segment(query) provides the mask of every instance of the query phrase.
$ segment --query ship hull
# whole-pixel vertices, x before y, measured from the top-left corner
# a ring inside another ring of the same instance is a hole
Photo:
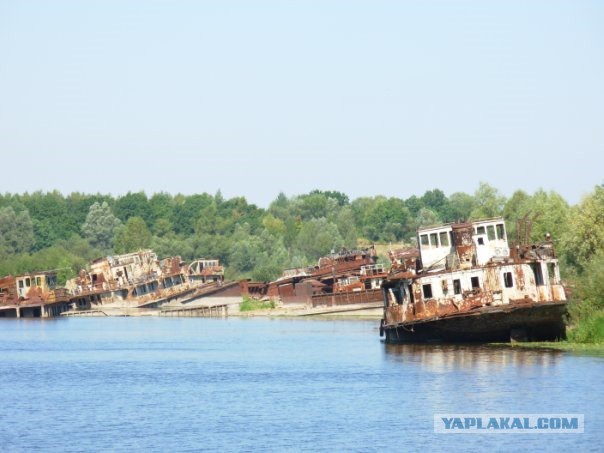
[[[387,343],[458,342],[507,342],[511,340],[528,341],[551,341],[565,338],[564,316],[566,312],[566,302],[546,302],[544,303],[533,303],[513,304],[502,306],[489,306],[459,315],[435,319],[399,324],[395,326],[384,326],[384,331]]]

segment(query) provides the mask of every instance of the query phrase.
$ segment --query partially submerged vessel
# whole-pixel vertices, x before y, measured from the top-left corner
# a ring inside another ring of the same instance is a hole
[[[530,231],[520,225],[518,230],[526,234],[510,247],[507,239],[504,219],[499,217],[466,223],[453,223],[419,229],[417,233],[418,250],[405,250],[390,255],[393,265],[389,275],[382,284],[384,311],[380,332],[389,343],[438,341],[451,342],[479,341],[486,342],[517,340],[554,340],[565,336],[563,317],[566,311],[566,295],[560,279],[559,267],[552,240],[549,235],[543,243],[534,244],[529,241]]]
[[[140,250],[136,252],[99,258],[91,263],[88,270],[82,270],[77,278],[70,280],[66,283],[67,290],[72,294],[73,308],[81,310],[101,309],[155,309],[167,304],[183,304],[223,285],[224,271],[218,260],[199,259],[188,265],[178,256],[161,259],[151,250]]]
[[[70,294],[66,289],[57,287],[57,273],[53,271],[42,271],[0,278],[0,318],[11,317],[15,318],[24,317],[50,317],[57,316],[70,309]]]
[[[303,268],[288,269],[283,272],[282,276],[271,282],[257,282],[245,281],[241,282],[242,293],[257,298],[269,298],[285,304],[307,305],[312,307],[363,304],[381,302],[382,298],[380,286],[383,279],[388,275],[382,264],[376,264],[377,256],[374,246],[363,249],[353,250],[343,249],[320,258],[317,265]]]
[[[228,292],[240,295],[239,284],[235,282],[224,283],[224,270],[217,259],[198,259],[188,265],[178,256],[161,259],[151,250],[140,250],[132,253],[102,257],[91,262],[87,268],[80,271],[77,277],[67,281],[64,288],[57,288],[57,276],[55,272],[49,271],[0,278],[0,317],[53,317],[61,315],[93,314],[110,315],[126,315],[150,313],[164,307],[180,307],[207,296],[224,295]]]

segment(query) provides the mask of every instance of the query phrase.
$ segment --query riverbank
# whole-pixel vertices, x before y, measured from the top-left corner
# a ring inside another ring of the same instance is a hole
[[[321,307],[311,307],[302,304],[298,305],[289,304],[287,305],[265,306],[264,308],[246,309],[242,310],[240,305],[240,311],[230,310],[228,316],[231,317],[253,317],[276,318],[293,318],[304,317],[344,319],[351,320],[372,320],[379,321],[383,315],[382,303],[375,303],[353,304],[343,306]],[[259,302],[258,307],[262,307]]]
[[[512,343],[513,347],[536,349],[552,349],[570,352],[595,354],[604,356],[604,314],[600,311],[592,311],[589,315],[577,316],[571,319],[571,325],[567,327],[567,340],[552,342],[538,342],[528,343],[526,342]]]
[[[570,352],[595,353],[599,355],[604,355],[604,343],[576,343],[568,341],[560,341],[558,342],[524,342],[502,343],[493,343],[492,346],[503,346],[521,349],[546,349]]]
[[[315,307],[304,304],[285,304],[268,301],[259,301],[247,298],[205,298],[197,303],[183,304],[167,304],[160,308],[141,308],[121,306],[117,304],[94,310],[81,310],[62,313],[60,317],[203,317],[261,318],[297,318],[301,317],[326,318],[352,320],[369,320],[374,321],[378,324],[383,315],[383,306],[381,302]]]

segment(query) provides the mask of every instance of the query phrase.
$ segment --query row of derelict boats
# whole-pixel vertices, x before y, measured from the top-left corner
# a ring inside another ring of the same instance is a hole
[[[391,250],[389,266],[379,263],[374,247],[358,250],[342,250],[321,258],[316,266],[286,270],[281,277],[271,282],[224,282],[224,270],[217,259],[199,259],[189,264],[176,257],[161,260],[150,250],[97,259],[60,289],[56,285],[56,272],[42,272],[0,278],[0,317],[53,317],[98,310],[112,306],[137,310],[156,309],[166,304],[183,304],[229,286],[233,294],[276,300],[285,305],[301,307],[380,308],[383,313],[379,333],[389,342],[547,340],[565,337],[564,317],[567,300],[552,239],[548,236],[541,243],[532,243],[526,222],[519,224],[517,240],[509,244],[503,217],[469,222],[451,223],[417,229],[417,246]]]
[[[91,262],[86,270],[81,270],[77,277],[67,281],[64,287],[57,287],[57,271],[44,271],[0,278],[0,317],[27,318],[43,318],[86,313],[106,313],[115,309],[117,313],[136,312],[157,308],[164,304],[185,303],[212,292],[224,289],[224,270],[217,259],[199,259],[189,263],[183,262],[180,257],[172,257],[160,260],[152,250],[139,250],[137,252],[100,258]]]
[[[512,245],[508,241],[504,218],[497,218],[451,223],[417,229],[417,246],[390,250],[390,268],[378,263],[374,248],[356,251],[344,251],[321,258],[317,266],[307,269],[294,269],[286,271],[281,278],[269,283],[249,282],[248,292],[258,297],[278,298],[285,302],[309,303],[314,307],[324,305],[338,306],[379,303],[383,311],[379,334],[389,343],[442,341],[449,342],[482,341],[493,342],[515,340],[552,340],[565,338],[566,292],[560,277],[559,264],[552,239],[549,235],[538,243],[531,242],[530,222],[526,218],[518,222],[517,239]]]

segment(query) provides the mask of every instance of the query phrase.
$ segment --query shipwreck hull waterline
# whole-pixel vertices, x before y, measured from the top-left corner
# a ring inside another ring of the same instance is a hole
[[[387,343],[414,343],[437,342],[455,343],[464,342],[505,342],[515,339],[533,341],[552,341],[565,338],[564,316],[566,312],[566,302],[547,302],[536,304],[522,304],[491,307],[484,307],[473,312],[461,315],[410,323],[402,323],[398,325],[385,327],[383,331]]]

